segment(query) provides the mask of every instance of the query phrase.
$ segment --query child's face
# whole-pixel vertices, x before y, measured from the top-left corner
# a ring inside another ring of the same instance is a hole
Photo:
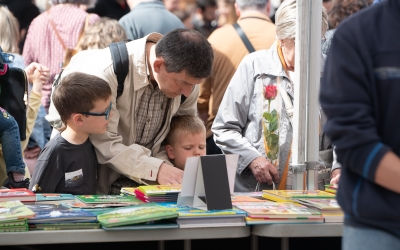
[[[170,159],[174,160],[174,166],[183,170],[185,166],[186,158],[193,156],[202,156],[206,155],[206,134],[202,132],[202,133],[179,133],[175,139],[177,141],[172,145],[167,145],[166,148],[168,156]]]
[[[106,129],[111,116],[112,116],[111,109],[110,112],[108,119],[106,119],[106,116],[92,116],[94,115],[83,116],[84,126],[84,130],[89,134],[102,134],[106,132]],[[94,108],[88,112],[95,113],[102,113],[106,112],[110,105],[111,99],[109,98],[105,100],[100,99],[94,102]]]

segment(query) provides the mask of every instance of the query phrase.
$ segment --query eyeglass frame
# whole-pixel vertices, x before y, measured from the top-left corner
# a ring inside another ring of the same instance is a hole
[[[88,112],[77,112],[80,114],[95,116],[105,116],[105,118],[107,121],[109,117],[111,112],[112,106],[112,102],[110,102],[110,104],[106,111],[102,113]]]

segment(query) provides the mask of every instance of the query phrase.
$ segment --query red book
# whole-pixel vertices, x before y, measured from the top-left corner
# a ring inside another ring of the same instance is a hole
[[[15,189],[0,189],[0,202],[9,201],[13,201],[18,200],[22,202],[35,202],[36,200],[36,194],[27,189],[23,188],[17,188]]]

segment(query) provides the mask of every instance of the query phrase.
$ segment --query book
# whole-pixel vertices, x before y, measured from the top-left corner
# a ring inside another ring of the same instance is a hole
[[[135,224],[131,225],[114,227],[105,227],[103,226],[102,228],[107,231],[124,230],[144,230],[163,229],[174,229],[179,228],[179,226],[175,221],[171,220],[161,220],[157,221],[152,221],[144,223]]]
[[[221,210],[204,210],[188,206],[179,206],[175,204],[177,203],[162,203],[160,205],[178,212],[179,216],[179,219],[190,217],[190,218],[197,217],[205,218],[207,217],[211,218],[222,217],[242,217],[246,216],[246,212],[235,207],[231,209]]]
[[[0,228],[13,227],[18,226],[22,226],[27,224],[27,220],[24,218],[25,219],[20,219],[8,221],[4,221],[0,222]]]
[[[328,193],[336,194],[338,186],[336,185],[332,185],[328,184],[326,185],[325,186],[325,192],[330,192]]]
[[[235,204],[233,203],[240,202],[263,202],[266,200],[262,198],[257,198],[249,196],[239,195],[232,195],[231,198],[233,206]]]
[[[90,222],[84,223],[57,223],[45,224],[47,223],[41,224],[33,224],[29,225],[29,230],[69,230],[88,229],[100,229],[101,227],[99,223],[97,222]]]
[[[82,210],[74,210],[67,206],[63,204],[58,205],[56,204],[37,204],[33,205],[27,205],[31,210],[35,212],[35,216],[27,219],[29,224],[45,223],[49,223],[72,222],[96,222],[96,215],[86,211]]]
[[[137,188],[126,187],[122,187],[120,191],[121,193],[122,194],[135,196],[135,189]]]
[[[181,184],[176,184],[172,185],[152,185],[144,186],[140,186],[135,190],[138,190],[144,194],[148,196],[155,195],[159,195],[164,194],[162,195],[169,194],[177,194],[181,192]]]
[[[20,201],[16,200],[17,201],[12,201],[0,202],[0,221],[14,221],[18,219],[29,218],[35,216],[35,213]]]
[[[263,190],[263,194],[262,196],[263,198],[279,202],[283,202],[292,201],[296,198],[335,198],[335,195],[330,193],[318,190]]]
[[[23,232],[28,231],[28,229],[27,225],[25,225],[23,226],[10,227],[6,228],[0,228],[0,232]]]
[[[307,207],[303,205],[291,202],[287,202],[285,203],[277,203],[276,205],[260,206],[239,206],[240,209],[247,212],[247,217],[254,218],[313,218],[321,218],[321,212]]]
[[[25,188],[17,188],[13,189],[0,189],[0,202],[9,201],[13,201],[18,200],[22,202],[34,202],[36,201],[36,197],[35,193],[34,193],[29,190]]]
[[[73,208],[88,209],[88,211],[90,210],[91,211],[95,209],[102,208],[108,208],[119,207],[130,206],[133,204],[125,203],[114,203],[96,204],[89,204],[81,202],[77,202],[73,203],[70,203],[67,205]]]
[[[137,205],[142,204],[144,203],[136,198],[136,197],[132,196],[112,195],[76,195],[76,200],[82,202],[86,204],[120,204]]]
[[[101,225],[105,227],[125,226],[128,225],[142,223],[164,219],[170,219],[178,217],[178,213],[171,209],[162,206],[155,203],[146,203],[140,205],[118,208],[106,213],[97,215],[97,218]]]
[[[71,194],[66,194],[48,193],[43,193],[39,194],[36,194],[36,203],[34,204],[53,204],[66,203],[70,203],[75,201],[75,196]]]
[[[314,199],[310,198],[308,199],[294,199],[294,201],[307,206],[310,207],[318,209],[320,211],[328,211],[333,212],[337,211],[341,213],[342,211],[336,199],[327,199],[323,198],[319,199]]]

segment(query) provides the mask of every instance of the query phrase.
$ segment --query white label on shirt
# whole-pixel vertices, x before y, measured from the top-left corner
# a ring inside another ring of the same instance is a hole
[[[69,172],[65,173],[65,187],[76,187],[82,184],[83,180],[83,174],[82,169],[80,169],[78,170],[73,172]]]

